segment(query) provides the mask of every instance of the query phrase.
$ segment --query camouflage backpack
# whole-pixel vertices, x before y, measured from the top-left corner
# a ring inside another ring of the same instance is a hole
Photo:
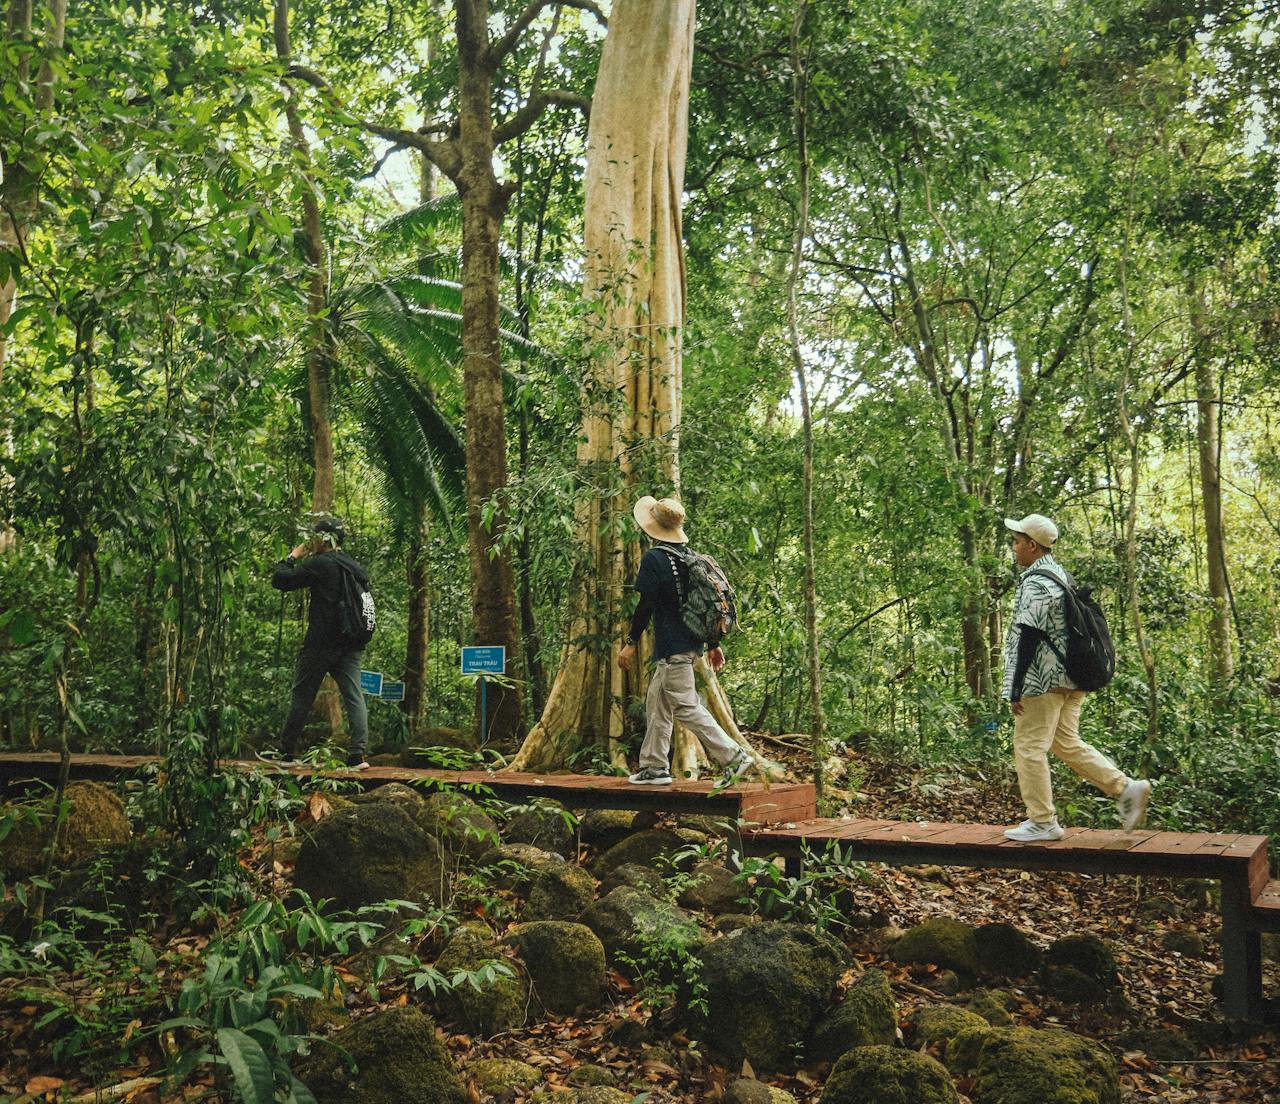
[[[715,559],[708,555],[695,552],[686,546],[676,547],[663,544],[662,549],[687,567],[687,578],[680,597],[682,622],[695,639],[711,648],[718,647],[722,639],[736,628],[738,619],[735,595],[725,573]]]

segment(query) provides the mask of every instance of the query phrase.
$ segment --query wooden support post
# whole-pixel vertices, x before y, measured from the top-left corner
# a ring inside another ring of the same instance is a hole
[[[1248,927],[1247,916],[1251,898],[1247,878],[1224,878],[1221,883],[1222,921],[1221,943],[1223,1003],[1226,1015],[1231,1018],[1255,1023],[1263,1020],[1261,933]]]
[[[799,854],[788,854],[784,860],[784,872],[787,877],[795,879],[801,877],[803,872],[803,860]]]

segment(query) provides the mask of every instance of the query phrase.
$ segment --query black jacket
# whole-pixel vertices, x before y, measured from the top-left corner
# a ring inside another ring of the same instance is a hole
[[[339,607],[342,591],[342,572],[344,568],[353,572],[364,588],[368,587],[368,574],[359,563],[342,551],[338,550],[307,557],[297,561],[286,558],[275,565],[271,580],[273,587],[282,591],[311,588],[308,628],[303,641],[303,647],[338,648],[347,641],[339,629]]]

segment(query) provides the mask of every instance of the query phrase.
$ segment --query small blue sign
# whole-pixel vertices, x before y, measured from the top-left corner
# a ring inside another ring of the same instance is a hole
[[[402,682],[389,682],[383,681],[381,688],[381,692],[379,696],[382,700],[399,702],[404,700],[405,696],[405,684]]]
[[[383,682],[383,674],[379,672],[366,671],[362,670],[360,674],[360,683],[361,689],[364,693],[375,697],[381,694]]]
[[[462,648],[461,669],[462,674],[505,674],[505,646],[475,646]]]

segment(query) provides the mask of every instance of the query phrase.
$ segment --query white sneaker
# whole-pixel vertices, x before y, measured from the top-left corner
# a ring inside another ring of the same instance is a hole
[[[1143,780],[1130,780],[1116,800],[1117,809],[1121,818],[1122,826],[1125,831],[1132,831],[1145,821],[1152,787],[1151,781]]]
[[[1007,839],[1018,842],[1032,842],[1055,841],[1064,838],[1065,832],[1055,817],[1051,822],[1041,823],[1028,819],[1017,827],[1006,830],[1004,834]]]
[[[628,777],[629,783],[637,785],[667,785],[673,782],[672,777],[668,771],[661,771],[650,768],[645,768]]]

